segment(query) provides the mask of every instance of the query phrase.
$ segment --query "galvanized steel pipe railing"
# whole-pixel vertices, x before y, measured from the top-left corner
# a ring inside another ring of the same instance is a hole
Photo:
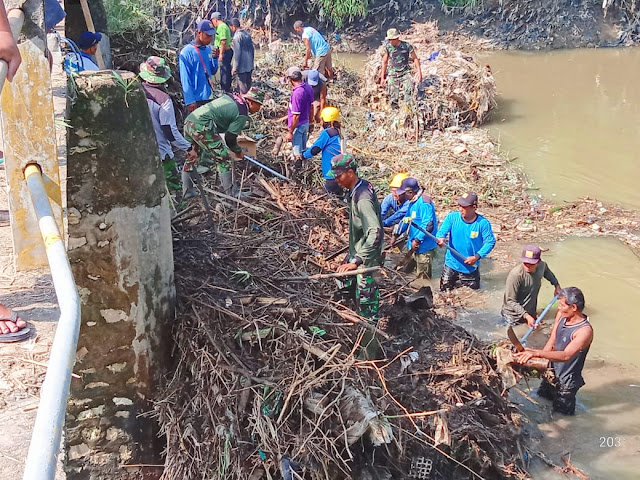
[[[39,406],[27,458],[24,475],[24,480],[54,480],[55,474],[71,379],[75,358],[80,326],[80,301],[65,247],[53,214],[40,169],[37,165],[31,164],[26,167],[24,173],[45,246],[53,282],[60,310],[60,314],[44,382],[41,389]]]

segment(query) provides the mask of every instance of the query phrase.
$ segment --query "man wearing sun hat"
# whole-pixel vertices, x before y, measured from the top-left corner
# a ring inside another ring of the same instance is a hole
[[[501,313],[504,319],[512,325],[526,321],[531,328],[536,321],[537,299],[543,277],[547,279],[555,289],[555,295],[559,294],[561,288],[556,277],[546,263],[541,258],[541,248],[532,244],[524,247],[521,258],[521,263],[512,269],[507,277],[503,304]]]
[[[342,264],[337,268],[337,272],[346,272],[354,270],[362,266],[367,267],[380,266],[382,262],[382,256],[383,232],[379,205],[375,191],[369,182],[357,176],[355,159],[351,154],[345,153],[333,157],[331,161],[331,169],[328,174],[343,188],[350,192],[349,224],[349,253]],[[379,290],[372,274],[357,274],[355,284],[350,276],[343,283],[343,290],[355,289],[356,301],[360,315],[367,318],[375,317],[379,309]]]
[[[459,210],[448,214],[440,226],[436,234],[438,246],[443,247],[448,236],[450,246],[466,258],[462,261],[448,250],[445,256],[445,262],[440,283],[440,290],[445,291],[457,288],[458,281],[461,285],[474,289],[480,289],[480,274],[479,270],[480,260],[488,255],[494,247],[496,242],[490,222],[484,217],[476,212],[478,201],[477,193],[472,192],[466,192],[457,199]]]
[[[388,100],[392,107],[397,107],[401,96],[406,103],[410,103],[413,99],[414,87],[414,82],[411,74],[410,61],[413,62],[416,70],[416,83],[422,82],[422,75],[420,61],[416,54],[414,47],[408,43],[401,40],[398,30],[394,28],[390,28],[387,32],[386,36],[386,40],[383,44],[384,49],[379,81],[382,86],[386,83]]]
[[[146,96],[160,155],[166,170],[171,174],[167,179],[169,189],[179,189],[179,181],[172,145],[186,152],[192,145],[184,138],[177,128],[173,103],[165,88],[165,84],[171,76],[171,72],[164,58],[152,56],[140,65],[140,77],[143,81],[142,86]]]
[[[231,195],[237,194],[237,187],[233,181],[232,168],[232,160],[228,151],[233,152],[238,159],[243,158],[242,148],[238,145],[237,138],[247,123],[250,113],[259,112],[265,97],[265,93],[254,88],[242,95],[234,94],[224,94],[220,97],[198,108],[185,119],[184,132],[186,139],[191,143],[192,147],[187,153],[187,160],[183,168],[183,187],[187,198],[194,195],[189,172],[196,168],[199,159],[215,159],[219,176],[224,193]],[[223,143],[221,134],[225,135]]]

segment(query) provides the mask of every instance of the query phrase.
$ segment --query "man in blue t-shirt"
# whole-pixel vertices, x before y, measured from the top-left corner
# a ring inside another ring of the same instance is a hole
[[[305,45],[305,55],[302,68],[307,68],[309,58],[313,55],[314,59],[312,69],[317,71],[321,74],[326,75],[329,79],[333,79],[333,71],[331,53],[331,47],[322,35],[322,34],[312,27],[304,25],[302,21],[299,20],[294,23],[294,31],[300,34]]]
[[[399,223],[391,243],[395,243],[395,238],[408,230],[407,251],[413,252],[411,266],[407,265],[406,272],[412,271],[415,265],[417,279],[431,279],[433,254],[437,246],[436,242],[423,232],[414,227],[414,225],[430,233],[436,232],[438,225],[437,216],[430,196],[420,187],[417,178],[409,177],[402,181],[401,185],[395,192],[400,201],[408,203],[407,213],[403,222]]]
[[[183,48],[180,53],[178,62],[179,66],[180,80],[182,85],[184,102],[189,112],[193,112],[197,108],[211,101],[212,91],[209,78],[219,70],[217,60],[212,59],[212,51],[209,45],[217,32],[209,20],[201,20],[197,25],[197,32],[194,41]]]
[[[448,213],[437,232],[438,245],[443,246],[447,237],[449,237],[449,245],[466,258],[463,262],[447,250],[444,267],[440,283],[441,291],[450,290],[457,287],[457,282],[472,289],[480,289],[480,275],[479,271],[480,259],[486,257],[494,247],[496,242],[490,222],[481,215],[476,213],[478,198],[475,192],[467,192],[457,199],[460,211]]]

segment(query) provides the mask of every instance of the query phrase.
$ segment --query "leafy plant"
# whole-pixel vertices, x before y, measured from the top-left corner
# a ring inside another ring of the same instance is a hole
[[[369,4],[369,0],[314,0],[320,6],[320,17],[328,17],[334,22],[337,27],[341,27],[344,24],[345,20],[351,20],[356,17],[364,17],[367,13]]]
[[[122,87],[125,93],[124,98],[127,108],[129,107],[127,97],[128,93],[132,91],[135,87],[135,83],[138,78],[137,74],[133,79],[129,80],[125,80],[117,71],[113,70],[112,75],[117,84]]]
[[[154,5],[159,6],[162,2],[155,1],[133,0],[104,0],[104,5],[106,13],[108,27],[111,34],[123,34],[137,30],[141,28],[151,28],[154,21]]]

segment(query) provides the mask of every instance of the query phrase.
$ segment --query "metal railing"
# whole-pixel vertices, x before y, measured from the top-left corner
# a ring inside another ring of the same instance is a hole
[[[29,449],[23,479],[28,480],[51,480],[55,478],[57,462],[65,416],[80,327],[80,301],[63,240],[55,220],[40,168],[37,164],[29,164],[23,171],[46,251],[60,312],[45,379],[40,391],[40,400]],[[25,13],[15,10],[10,10],[9,15],[13,36],[17,39],[22,28]],[[0,60],[0,94],[8,71],[6,62]]]

